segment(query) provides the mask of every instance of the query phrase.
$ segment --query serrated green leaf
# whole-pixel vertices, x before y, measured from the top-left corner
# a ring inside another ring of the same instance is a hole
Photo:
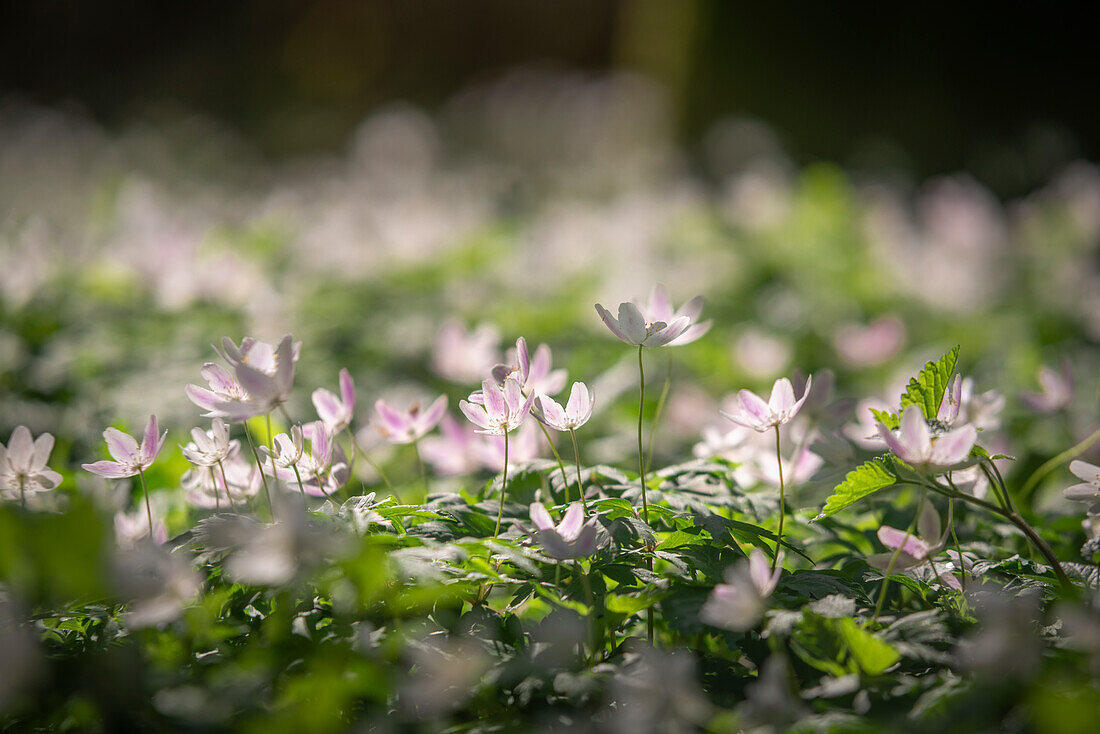
[[[900,418],[898,414],[871,408],[870,411],[876,419],[876,420],[884,425],[889,429],[894,430],[898,429],[900,425]]]
[[[900,407],[902,411],[909,405],[918,405],[927,419],[932,420],[936,418],[950,379],[956,367],[960,346],[957,345],[935,362],[929,361],[916,377],[910,379],[905,393],[901,396]]]
[[[896,476],[888,469],[885,461],[881,458],[874,458],[861,465],[847,474],[844,481],[834,489],[821,512],[812,521],[816,521],[836,513],[871,494],[894,484],[897,480]]]

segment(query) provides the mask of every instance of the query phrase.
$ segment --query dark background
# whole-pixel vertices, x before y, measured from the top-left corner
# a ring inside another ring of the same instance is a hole
[[[759,118],[771,126],[797,161],[834,160],[853,167],[897,166],[919,176],[966,169],[1004,196],[1027,190],[1073,157],[1100,158],[1100,128],[1093,57],[1098,32],[1085,7],[954,4],[773,3],[750,6],[716,1],[514,0],[323,0],[311,3],[282,0],[163,2],[43,0],[5,3],[0,10],[0,95],[34,103],[76,107],[110,128],[197,112],[215,117],[272,157],[338,148],[365,114],[389,101],[408,100],[433,110],[468,85],[492,81],[511,68],[532,66],[596,74],[632,69],[658,80],[669,89],[679,137],[691,149],[712,122],[730,114]]]

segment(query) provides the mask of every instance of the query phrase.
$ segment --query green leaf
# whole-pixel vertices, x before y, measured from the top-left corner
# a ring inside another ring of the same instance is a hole
[[[834,489],[833,493],[828,499],[822,511],[812,521],[816,521],[834,514],[873,493],[893,485],[898,479],[888,468],[885,461],[880,457],[869,460],[847,474],[844,481]]]
[[[895,430],[899,428],[900,424],[900,418],[898,414],[873,408],[868,409],[877,420],[891,430]]]
[[[935,362],[929,361],[917,376],[910,379],[907,389],[901,397],[900,405],[902,412],[909,405],[918,405],[927,419],[932,420],[936,418],[949,381],[956,367],[960,346],[957,345]]]
[[[650,593],[642,593],[634,595],[621,595],[609,592],[605,598],[605,608],[612,613],[630,616],[654,605],[660,600],[661,595]]]
[[[869,675],[880,675],[900,660],[900,654],[889,644],[863,629],[851,618],[835,620],[851,656],[863,672]]]

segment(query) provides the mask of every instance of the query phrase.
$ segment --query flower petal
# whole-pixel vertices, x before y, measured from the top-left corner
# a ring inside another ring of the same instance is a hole
[[[631,344],[639,345],[646,341],[647,335],[645,320],[636,305],[631,302],[624,302],[619,305],[618,314],[618,326]]]
[[[970,453],[977,439],[977,430],[971,423],[950,431],[940,436],[932,445],[929,460],[932,464],[943,467],[953,466],[966,460]]]
[[[30,431],[25,425],[19,425],[13,430],[8,443],[8,459],[13,467],[22,471],[29,469],[34,456],[34,445]]]
[[[1096,484],[1100,483],[1100,467],[1081,460],[1073,460],[1069,466],[1069,470],[1076,476],[1086,482]]]
[[[114,459],[121,463],[136,463],[140,457],[140,451],[138,443],[132,436],[109,426],[103,433],[109,452]]]
[[[553,520],[544,506],[538,502],[530,504],[529,512],[531,520],[540,531],[553,530],[554,526]]]
[[[795,402],[793,386],[788,378],[784,377],[777,380],[774,384],[772,389],[768,406],[772,414],[779,416],[785,416],[794,406]]]
[[[121,478],[133,476],[138,472],[129,469],[118,463],[111,461],[104,460],[93,463],[82,464],[82,468],[97,475],[109,478]]]
[[[928,459],[931,452],[931,434],[926,420],[921,409],[915,405],[909,405],[903,412],[900,420],[899,439],[908,449],[916,461],[911,463],[924,463]]]
[[[576,539],[580,532],[584,521],[584,512],[581,504],[574,502],[567,510],[562,521],[557,528],[560,535],[567,541],[572,541]]]
[[[595,307],[600,317],[611,332],[619,339],[629,344],[636,344],[624,332],[620,327],[619,323],[611,313],[600,304],[596,303]]]
[[[661,321],[668,322],[673,316],[673,309],[667,291],[663,285],[658,283],[652,289],[647,306],[646,317],[650,322]]]

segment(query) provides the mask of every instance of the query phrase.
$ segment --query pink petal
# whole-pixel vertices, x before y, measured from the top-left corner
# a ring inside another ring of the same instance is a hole
[[[894,551],[901,548],[903,552],[916,559],[923,560],[928,556],[928,544],[913,534],[908,534],[904,531],[888,526],[881,526],[877,533],[880,543]]]
[[[602,305],[597,303],[595,307],[599,315],[605,324],[614,335],[621,340],[629,344],[633,343],[622,330],[617,320]]]
[[[705,304],[705,300],[701,295],[697,295],[684,304],[681,308],[676,311],[675,316],[683,316],[694,322],[700,315]]]
[[[618,321],[620,329],[628,338],[629,342],[636,345],[641,344],[646,340],[647,334],[645,321],[637,307],[631,302],[620,303],[618,311]]]
[[[433,429],[441,420],[446,411],[448,400],[445,395],[440,395],[428,408],[423,414],[419,422],[421,432],[425,433]]]
[[[572,386],[569,398],[565,412],[569,421],[574,427],[582,425],[590,417],[592,409],[592,403],[587,386],[582,382],[575,382]]]
[[[916,558],[903,551],[897,553],[896,558],[894,552],[875,554],[871,555],[867,559],[868,564],[885,574],[891,567],[890,565],[893,561],[891,575],[919,565],[925,560]]]
[[[520,382],[526,384],[532,370],[532,366],[525,337],[518,337],[516,344],[516,356]],[[536,350],[536,363],[539,356],[539,350]]]
[[[901,442],[897,435],[883,424],[879,423],[877,427],[879,434],[893,454],[906,463],[919,463],[921,457],[914,457],[907,446]]]
[[[110,461],[105,460],[87,464],[82,464],[82,468],[97,475],[109,478],[122,478],[135,475],[137,472],[128,470],[118,463]]]
[[[265,372],[246,363],[242,363],[235,366],[235,372],[237,380],[254,401],[258,403],[267,403],[275,399],[278,393],[275,382],[272,377]]]
[[[34,472],[45,469],[54,445],[54,437],[49,433],[43,433],[35,440],[33,456],[30,466],[31,471]]]
[[[690,326],[690,321],[685,317],[676,317],[671,322],[662,325],[662,322],[656,322],[653,326],[657,331],[645,341],[646,346],[654,348],[666,345],[678,339]]]
[[[548,396],[540,394],[539,399],[543,414],[543,422],[555,430],[560,431],[568,431],[566,413],[560,405],[554,400]]]
[[[899,440],[907,447],[914,458],[920,457],[917,464],[927,459],[931,451],[931,436],[929,428],[921,409],[915,405],[908,405],[904,411],[900,420]]]
[[[237,384],[230,373],[224,368],[217,364],[208,362],[204,364],[200,371],[200,373],[214,391],[224,394],[232,393],[236,389]]]
[[[318,388],[311,394],[311,399],[319,418],[326,423],[331,424],[338,424],[342,422],[343,416],[343,407],[335,394],[328,390],[323,388]]]
[[[514,411],[522,404],[523,398],[521,387],[518,380],[514,378],[506,379],[503,386],[503,393],[508,411]]]
[[[384,433],[398,437],[403,436],[409,427],[406,415],[389,406],[382,398],[376,400],[375,407],[384,429]]]
[[[795,401],[793,387],[789,379],[785,377],[776,381],[771,392],[769,403],[769,408],[772,414],[782,416],[786,414],[794,407]]]
[[[23,425],[19,425],[12,431],[7,448],[11,465],[21,470],[29,468],[34,455],[34,446],[29,429]]]
[[[140,450],[137,442],[133,437],[110,426],[104,431],[103,436],[107,444],[109,452],[114,459],[121,463],[132,463],[138,461],[140,454]]]
[[[764,596],[764,590],[769,589],[772,579],[772,573],[769,562],[763,552],[758,548],[753,548],[748,558],[749,568],[749,574],[753,584],[758,591]]]
[[[206,411],[214,410],[214,406],[221,401],[220,397],[210,390],[191,384],[184,387],[185,393],[192,403]]]
[[[932,445],[929,459],[930,463],[940,466],[951,466],[963,462],[969,455],[977,439],[977,430],[971,423],[941,435]]]
[[[787,416],[788,419],[793,418],[798,412],[809,396],[811,391],[812,381],[812,375],[807,375],[806,380],[805,387],[802,395],[792,407]]]
[[[356,401],[355,388],[354,383],[347,369],[341,369],[339,376],[339,383],[343,401],[344,410],[348,416],[353,414]]]
[[[673,316],[673,309],[667,292],[662,284],[656,284],[651,291],[646,315],[651,322],[658,321],[668,322]]]
[[[756,422],[749,426],[755,428],[767,427],[773,421],[774,417],[768,403],[754,393],[746,389],[743,389],[738,392],[738,397],[741,409]]]
[[[459,403],[459,409],[467,418],[471,422],[482,429],[489,429],[490,425],[485,409],[481,406],[472,404],[462,399]]]
[[[678,346],[689,344],[697,340],[706,334],[714,323],[710,320],[698,323],[694,323],[678,337],[668,344]]]
[[[920,537],[921,537],[933,543],[940,538],[941,528],[941,520],[939,515],[935,508],[930,502],[926,502],[919,519],[917,527]]]
[[[529,512],[531,520],[540,531],[552,530],[554,526],[553,520],[546,509],[541,503],[535,502],[530,505]]]
[[[584,513],[580,503],[573,503],[567,510],[563,519],[557,528],[558,532],[565,540],[570,541],[575,539],[579,534],[584,521]]]
[[[503,390],[495,383],[491,380],[487,380],[483,381],[482,390],[482,396],[484,403],[486,413],[494,420],[503,420],[507,417],[509,406]],[[510,381],[514,384],[514,380]]]

